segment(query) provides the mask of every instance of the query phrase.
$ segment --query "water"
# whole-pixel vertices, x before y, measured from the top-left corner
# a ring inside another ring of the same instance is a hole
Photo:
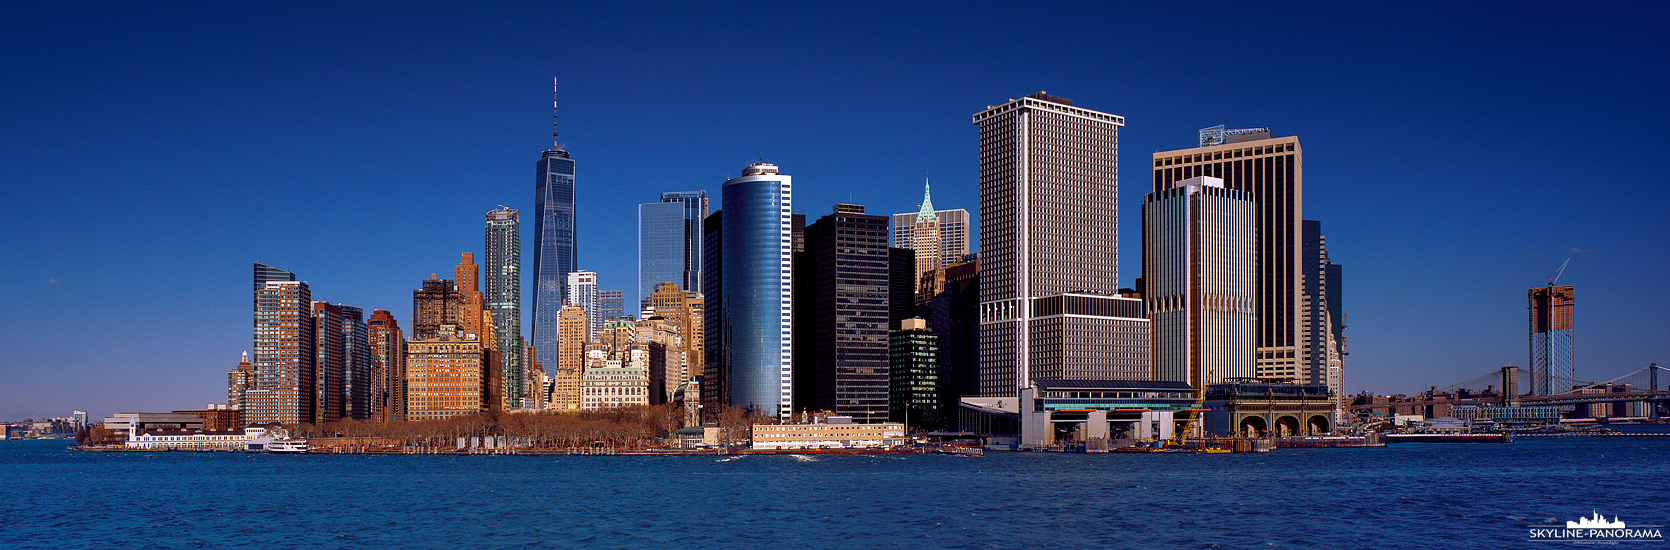
[[[982,458],[941,455],[683,457],[591,457],[283,455],[215,453],[79,453],[66,450],[64,441],[0,441],[0,548],[1225,548],[1522,548],[1570,543],[1526,542],[1528,525],[1559,526],[1595,511],[1638,525],[1670,525],[1670,438],[1525,439],[1513,444],[1405,444],[1363,449],[1284,449],[1268,454],[1119,454],[1095,455],[989,452]]]

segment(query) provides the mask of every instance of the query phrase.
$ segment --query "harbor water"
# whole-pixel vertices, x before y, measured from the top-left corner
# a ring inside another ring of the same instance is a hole
[[[62,441],[0,441],[0,548],[1370,548],[1527,548],[1572,543],[1527,541],[1527,529],[1557,527],[1595,512],[1637,525],[1670,525],[1670,438],[1659,437],[1522,439],[1512,444],[1398,444],[1380,448],[1280,449],[1268,454],[1093,454],[989,452],[979,458],[950,455],[597,457],[577,456],[297,455],[173,452],[74,452]]]

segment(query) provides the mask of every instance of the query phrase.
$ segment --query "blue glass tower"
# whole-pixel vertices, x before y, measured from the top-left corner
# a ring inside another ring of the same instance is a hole
[[[558,134],[553,131],[553,149],[545,152],[537,165],[535,215],[536,244],[533,331],[533,345],[548,357],[557,349],[558,318],[566,296],[566,276],[577,268],[575,211],[576,207],[575,165],[569,154],[556,139]]]
[[[640,308],[647,305],[649,295],[662,283],[673,282],[685,290],[696,290],[700,288],[702,259],[702,223],[708,213],[708,202],[705,191],[689,192],[667,192],[660,195],[661,202],[640,204],[639,231],[640,238],[639,287]]]
[[[751,408],[768,415],[783,417],[792,411],[792,307],[791,294],[792,212],[791,177],[780,174],[776,165],[755,162],[739,176],[723,183],[722,203],[726,212],[721,231],[721,267],[724,277],[719,303],[720,333],[709,332],[705,337],[721,339],[725,347],[720,368],[731,405]]]

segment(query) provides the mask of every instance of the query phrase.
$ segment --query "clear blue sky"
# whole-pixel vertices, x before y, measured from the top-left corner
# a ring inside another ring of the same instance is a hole
[[[636,294],[636,205],[671,190],[709,190],[760,155],[795,177],[797,209],[815,220],[837,202],[857,202],[882,215],[914,210],[924,174],[932,176],[936,207],[978,210],[977,134],[969,116],[987,106],[1042,89],[1128,120],[1121,134],[1120,279],[1127,287],[1140,273],[1140,209],[1151,152],[1189,147],[1202,126],[1265,127],[1300,138],[1305,154],[1304,215],[1322,221],[1331,255],[1346,268],[1347,390],[1410,393],[1527,361],[1525,293],[1572,257],[1561,283],[1576,285],[1578,377],[1610,378],[1652,362],[1670,363],[1665,227],[1670,78],[1670,7],[1663,3],[1406,4],[1358,6],[1354,3],[998,4],[827,3],[808,7],[674,3],[617,8],[570,2],[512,6],[187,4],[160,6],[41,2],[0,7],[0,124],[4,127],[0,192],[0,419],[194,408],[225,400],[225,373],[251,345],[251,262],[259,261],[297,273],[320,299],[393,312],[408,326],[412,291],[431,273],[448,274],[462,252],[482,252],[484,213],[500,204],[532,212],[535,162],[549,145],[551,77],[561,77],[561,136],[578,163],[581,267],[600,272],[603,286]],[[525,280],[531,279],[532,223],[524,227]]]

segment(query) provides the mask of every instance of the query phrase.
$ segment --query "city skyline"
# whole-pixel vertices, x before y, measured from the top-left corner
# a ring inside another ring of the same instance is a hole
[[[800,179],[800,213],[814,216],[836,202],[866,203],[874,213],[914,211],[924,170],[934,179],[934,206],[978,211],[977,138],[965,117],[998,100],[1046,90],[1131,119],[1121,131],[1120,287],[1141,274],[1136,205],[1149,187],[1139,168],[1153,152],[1191,148],[1199,128],[1266,126],[1303,139],[1309,150],[1304,216],[1326,222],[1330,254],[1351,267],[1345,290],[1351,340],[1346,392],[1410,393],[1527,361],[1524,294],[1573,257],[1563,279],[1586,296],[1575,310],[1575,375],[1610,377],[1665,358],[1663,297],[1648,293],[1670,254],[1648,226],[1668,193],[1638,176],[1665,171],[1664,136],[1637,127],[1665,117],[1666,76],[1637,67],[1662,65],[1665,43],[1639,13],[1551,6],[1505,15],[1483,7],[1334,7],[1314,13],[1214,19],[1206,8],[1093,8],[1085,16],[1142,22],[1128,31],[1025,32],[1000,40],[965,31],[987,12],[908,8],[898,15],[911,31],[810,7],[766,11],[838,38],[763,53],[693,29],[730,26],[734,12],[639,17],[579,6],[558,32],[502,14],[402,13],[379,29],[385,10],[351,7],[313,31],[314,18],[281,11],[254,18],[234,7],[126,9],[81,15],[56,6],[15,7],[7,68],[28,77],[1,91],[15,140],[0,218],[11,239],[0,298],[33,319],[3,321],[17,337],[0,346],[7,386],[0,418],[192,407],[222,399],[219,378],[249,347],[250,310],[241,306],[249,261],[299,273],[317,300],[385,310],[405,324],[412,286],[465,252],[482,253],[481,213],[501,204],[532,214],[525,164],[546,148],[543,80],[562,74],[563,138],[578,159],[579,269],[597,271],[606,288],[632,289],[636,270],[631,222],[636,206],[671,188],[709,191],[761,154]],[[1188,35],[1247,36],[1293,62],[1253,71],[1221,43],[1200,45]],[[723,102],[734,75],[762,65],[781,71],[747,106]],[[155,308],[135,308],[109,266],[150,278]],[[261,220],[300,216],[334,221],[275,230]],[[769,112],[781,126],[763,133],[739,122]],[[523,261],[524,309],[532,312],[532,261]],[[415,29],[449,29],[431,43],[400,36]],[[1410,293],[1447,313],[1403,306]],[[1617,190],[1606,195],[1582,192],[1597,182]],[[533,260],[531,233],[524,233],[523,258]],[[602,29],[626,26],[630,35],[610,38]],[[668,59],[660,71],[644,71],[649,59]],[[112,147],[110,128],[128,129]],[[65,225],[64,209],[84,212]],[[1340,20],[1369,32],[1344,32]]]

